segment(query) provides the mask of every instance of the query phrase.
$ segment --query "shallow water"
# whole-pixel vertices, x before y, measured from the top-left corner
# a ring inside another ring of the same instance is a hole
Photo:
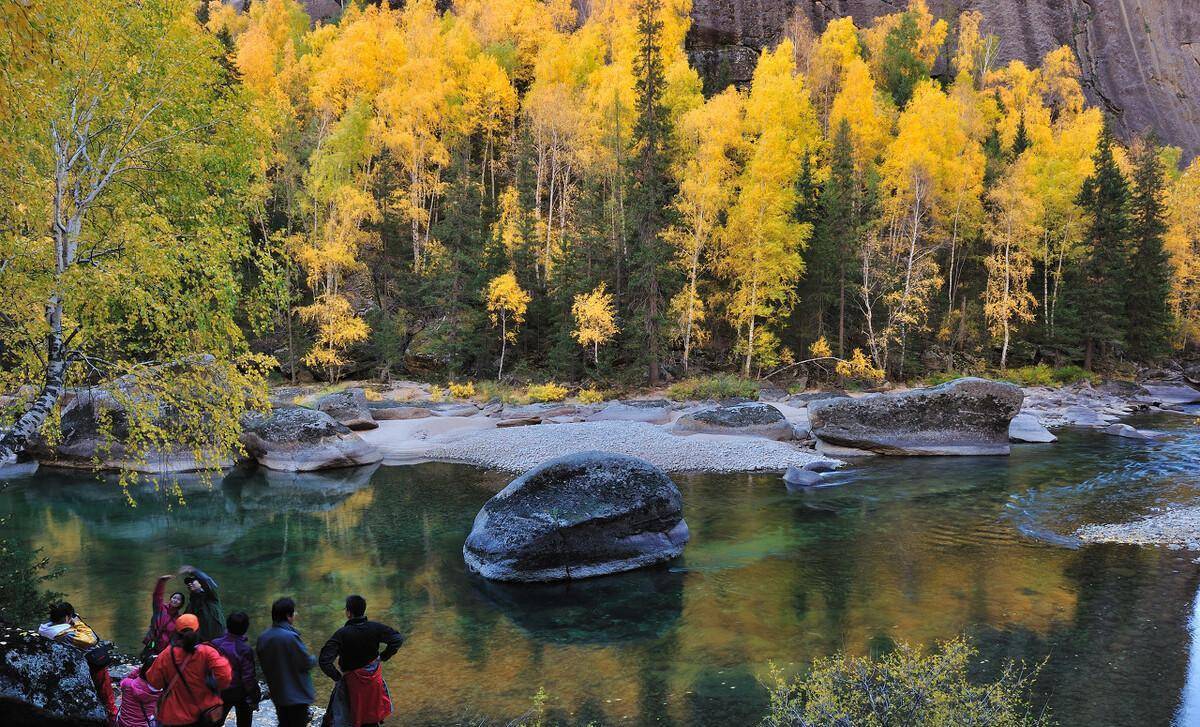
[[[1035,696],[1063,725],[1154,725],[1192,722],[1200,712],[1200,654],[1189,631],[1200,571],[1187,552],[1079,543],[1070,534],[1082,523],[1125,519],[1165,504],[1200,500],[1200,434],[1189,417],[1173,416],[1135,422],[1172,431],[1165,441],[1149,443],[1069,430],[1056,445],[1022,445],[1008,458],[877,459],[832,476],[841,486],[790,496],[776,475],[677,475],[693,537],[683,558],[670,566],[557,587],[516,587],[485,583],[465,572],[460,547],[477,509],[509,478],[463,466],[432,464],[299,476],[234,473],[211,489],[196,481],[182,482],[182,496],[136,490],[130,507],[115,483],[84,474],[43,470],[0,491],[0,515],[12,516],[6,527],[69,571],[56,585],[100,633],[135,652],[149,616],[149,592],[155,577],[190,562],[206,569],[219,581],[226,610],[249,610],[255,634],[266,622],[269,601],[292,594],[300,605],[297,624],[314,651],[341,622],[341,597],[355,591],[367,597],[370,614],[401,627],[410,640],[386,669],[401,724],[504,723],[526,712],[537,689],[544,686],[554,718],[569,724],[753,725],[765,710],[766,692],[758,683],[772,662],[792,671],[839,648],[862,654],[900,641],[928,644],[966,631],[982,649],[986,674],[1008,658],[1046,661]]]

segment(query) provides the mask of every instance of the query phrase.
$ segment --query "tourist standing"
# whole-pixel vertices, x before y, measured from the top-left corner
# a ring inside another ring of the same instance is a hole
[[[101,704],[104,708],[110,723],[114,723],[116,718],[116,705],[108,668],[111,658],[103,648],[98,649],[99,639],[92,629],[80,618],[71,604],[64,601],[52,605],[49,611],[49,622],[41,625],[38,631],[43,637],[69,645],[84,653],[91,677]]]
[[[165,585],[172,578],[170,574],[160,576],[156,583],[152,596],[152,615],[149,628],[143,642],[145,647],[143,653],[152,656],[160,653],[169,646],[175,631],[175,621],[182,611],[186,598],[182,592],[173,592],[168,600],[164,601]]]
[[[228,687],[231,681],[232,671],[228,660],[209,644],[200,643],[199,622],[194,614],[183,614],[176,621],[176,634],[173,644],[155,659],[146,676],[146,681],[152,686],[161,690],[156,717],[158,724],[164,727],[204,727],[222,724],[224,711],[220,691]]]
[[[211,642],[212,646],[222,653],[231,664],[233,674],[231,685],[221,694],[224,705],[224,717],[236,708],[236,727],[248,727],[252,724],[253,716],[261,699],[261,691],[256,677],[254,652],[248,643],[246,635],[250,622],[247,614],[239,611],[230,614],[226,620],[226,633]]]
[[[310,717],[310,707],[316,698],[310,672],[318,660],[309,653],[294,623],[296,616],[295,602],[286,596],[275,601],[272,606],[272,617],[273,625],[259,636],[256,645],[257,655],[275,707],[280,727],[307,727]]]
[[[342,721],[346,722],[348,727],[369,727],[377,725],[391,713],[392,707],[389,692],[382,676],[382,662],[391,658],[403,643],[403,638],[394,628],[366,618],[366,601],[361,595],[350,595],[345,600],[346,624],[333,634],[320,651],[319,664],[323,672],[338,684],[331,696],[329,711],[331,715],[346,715],[343,719],[333,716],[327,721],[335,725]]]
[[[160,690],[156,689],[146,681],[145,676],[153,663],[155,657],[149,656],[143,659],[140,667],[134,669],[119,684],[121,698],[117,718],[117,727],[153,727]]]
[[[186,565],[181,568],[181,575],[189,591],[186,613],[195,615],[199,622],[198,634],[201,642],[207,642],[220,636],[224,631],[225,617],[220,603],[218,587],[215,581],[201,570]]]

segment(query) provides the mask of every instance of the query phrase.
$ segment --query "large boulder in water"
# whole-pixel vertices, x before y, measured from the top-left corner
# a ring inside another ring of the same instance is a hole
[[[675,424],[677,431],[718,434],[758,436],[776,440],[787,440],[793,438],[793,429],[791,425],[777,408],[768,404],[757,402],[742,402],[733,404],[706,409],[680,417]]]
[[[382,461],[382,453],[324,412],[300,407],[286,407],[273,410],[270,415],[250,415],[245,420],[241,440],[247,451],[261,465],[273,470],[301,472],[373,464]]]
[[[664,472],[639,458],[603,452],[582,452],[548,461],[518,477],[482,507],[462,550],[468,567],[486,578],[504,581],[542,582],[585,578],[630,570],[669,560],[681,554],[690,534],[682,514],[682,497],[677,487]]]
[[[376,429],[378,425],[369,407],[363,388],[350,388],[345,390],[326,395],[317,400],[315,408],[328,414],[334,419],[352,430],[363,430]]]
[[[977,378],[962,378],[935,387],[854,399],[836,399],[814,402],[809,405],[813,434],[821,441],[840,447],[847,447],[889,455],[996,455],[1010,453],[1009,434],[1010,421],[1020,410],[1023,399],[1022,389],[1012,384]]]
[[[5,625],[0,627],[0,709],[5,727],[46,726],[102,726],[107,724],[106,715],[100,703],[85,660],[81,652],[69,646],[48,640],[35,633]]]

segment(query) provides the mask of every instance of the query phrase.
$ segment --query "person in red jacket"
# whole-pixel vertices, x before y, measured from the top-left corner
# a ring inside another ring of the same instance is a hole
[[[232,669],[227,659],[211,645],[199,643],[199,620],[192,614],[185,614],[176,619],[176,636],[174,644],[157,657],[146,676],[146,681],[152,686],[162,691],[156,716],[159,725],[163,727],[188,727],[198,724],[220,724],[223,717],[223,703],[220,692],[230,685],[232,678]],[[213,686],[208,681],[211,674]]]

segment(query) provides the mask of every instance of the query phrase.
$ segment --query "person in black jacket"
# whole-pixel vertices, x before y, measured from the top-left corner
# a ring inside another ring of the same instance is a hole
[[[350,723],[367,727],[381,722],[391,711],[390,695],[382,678],[381,662],[388,660],[398,651],[404,640],[402,635],[389,626],[365,618],[366,602],[362,596],[352,595],[346,598],[345,605],[347,620],[344,626],[337,630],[321,649],[318,660],[321,670],[337,683],[331,702],[331,712],[337,711],[339,706],[347,711]]]

